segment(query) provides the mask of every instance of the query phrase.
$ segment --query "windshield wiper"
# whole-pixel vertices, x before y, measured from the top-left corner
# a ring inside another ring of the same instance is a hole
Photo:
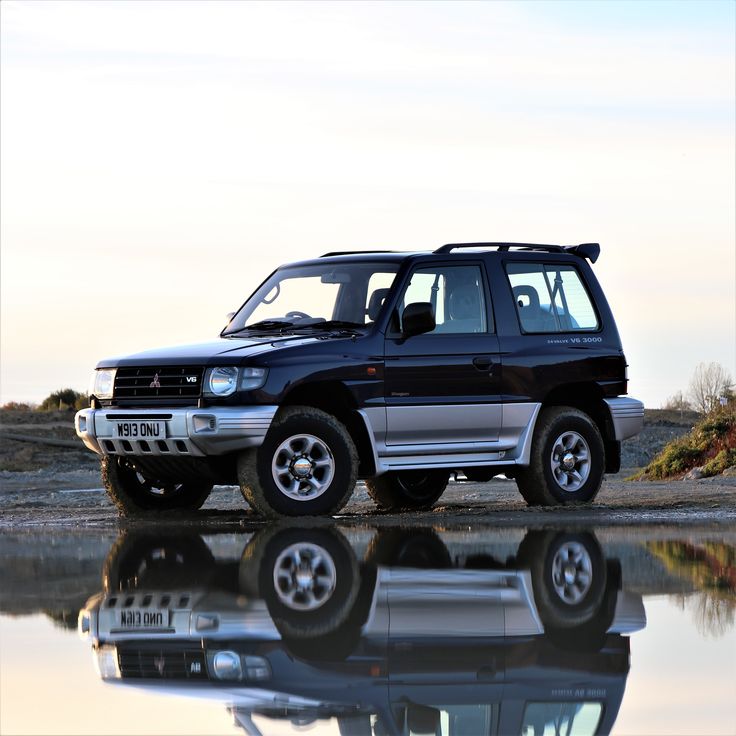
[[[281,332],[286,329],[294,327],[294,323],[286,320],[264,320],[243,327],[228,333],[230,335],[246,331],[272,332],[273,331]]]
[[[293,331],[309,330],[330,331],[348,331],[353,332],[366,327],[366,325],[354,322],[339,320],[328,320],[301,325],[297,322],[293,326]]]

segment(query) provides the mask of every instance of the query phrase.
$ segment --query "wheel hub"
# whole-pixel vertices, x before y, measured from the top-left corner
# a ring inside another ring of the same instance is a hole
[[[584,546],[576,541],[570,541],[562,545],[556,552],[553,558],[551,571],[553,587],[560,600],[569,605],[577,605],[584,599],[590,589],[593,579],[593,567],[590,555]]]
[[[291,466],[291,473],[296,478],[305,478],[310,476],[314,466],[311,460],[305,456],[301,456],[292,461]]]
[[[284,495],[295,501],[307,501],[312,500],[323,494],[329,487],[335,475],[335,462],[331,450],[324,440],[314,435],[306,434],[296,434],[289,437],[280,444],[273,455],[271,464],[272,476],[278,490]]]
[[[573,493],[580,490],[585,484],[589,477],[591,468],[590,451],[586,440],[581,434],[575,431],[566,431],[558,436],[552,446],[552,451],[550,457],[550,465],[553,476],[560,489],[566,492]]]
[[[314,577],[311,571],[302,567],[294,574],[295,581],[300,590],[304,591],[313,588],[314,584]]]
[[[286,548],[279,555],[274,565],[273,577],[274,589],[281,603],[294,611],[311,611],[320,607],[330,599],[337,584],[337,570],[333,559],[325,549],[315,544],[307,543],[297,543]]]

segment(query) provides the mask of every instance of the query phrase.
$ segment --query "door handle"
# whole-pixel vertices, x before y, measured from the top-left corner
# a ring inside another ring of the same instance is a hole
[[[481,371],[487,371],[491,369],[493,362],[491,358],[487,356],[478,356],[473,359],[473,364],[475,368]]]

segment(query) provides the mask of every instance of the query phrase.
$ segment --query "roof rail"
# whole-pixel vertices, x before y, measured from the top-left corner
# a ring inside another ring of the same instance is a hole
[[[433,252],[437,254],[449,253],[454,250],[465,248],[495,248],[503,252],[508,251],[512,248],[528,251],[540,251],[566,253],[589,259],[594,264],[600,255],[600,245],[596,243],[585,243],[577,245],[566,246],[549,244],[517,243],[501,242],[478,242],[476,243],[457,243],[445,244]]]
[[[320,258],[335,256],[348,255],[368,254],[375,253],[397,253],[403,251],[387,250],[357,250],[353,251],[341,251],[329,252],[321,255]]]

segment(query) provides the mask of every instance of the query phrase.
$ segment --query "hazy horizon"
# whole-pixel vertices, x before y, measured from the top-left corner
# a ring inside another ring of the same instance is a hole
[[[526,2],[256,3],[1,2],[0,251],[0,401],[38,401],[63,386],[84,391],[97,360],[154,347],[214,338],[232,312],[277,265],[334,250],[373,248],[430,249],[457,241],[600,242],[603,250],[595,269],[614,311],[629,364],[630,393],[654,408],[687,385],[697,363],[717,361],[736,377],[736,56],[735,45],[736,3],[716,2]]]

